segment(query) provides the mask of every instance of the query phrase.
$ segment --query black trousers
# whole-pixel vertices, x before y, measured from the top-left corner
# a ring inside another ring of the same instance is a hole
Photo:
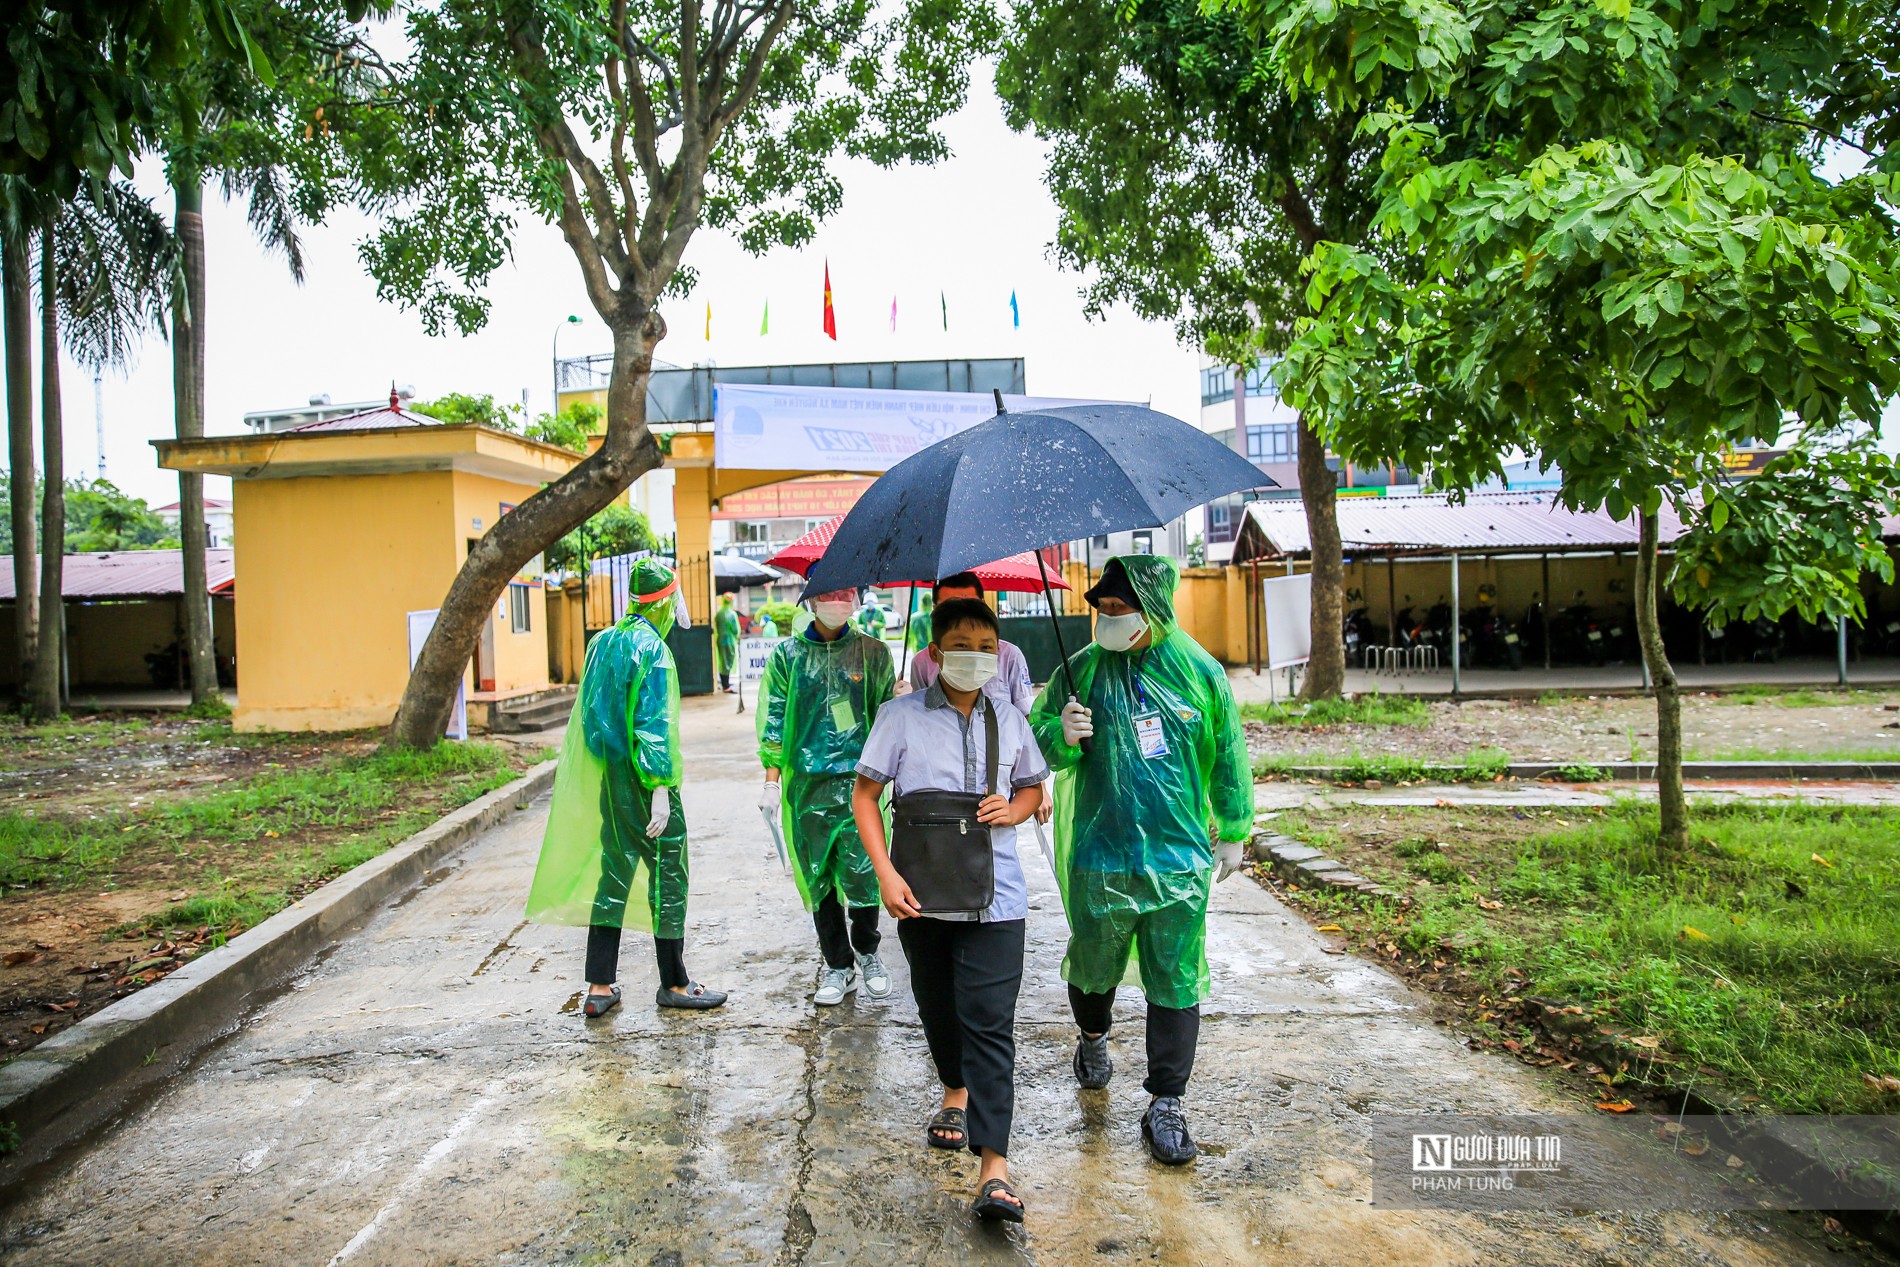
[[[622,929],[617,925],[592,925],[589,929],[586,952],[585,977],[588,984],[612,984],[618,980],[618,963]],[[683,962],[683,938],[668,938],[654,937],[660,984],[668,988],[684,988],[691,983]]]
[[[879,924],[880,906],[850,907],[848,932],[845,909],[834,890],[826,894],[813,915],[822,955],[830,968],[849,968],[855,964],[854,955],[868,955],[877,951],[881,943]]]
[[[988,923],[948,921],[919,916],[898,921],[898,932],[910,969],[912,990],[933,1062],[945,1088],[968,1088],[968,1148],[977,1154],[986,1148],[1006,1157],[1014,1107],[1014,1022],[1024,960],[1025,920]]]
[[[1151,1095],[1159,1097],[1179,1097],[1184,1095],[1194,1066],[1200,1020],[1199,1005],[1181,1009],[1165,1008],[1148,1002],[1146,1021],[1146,1048],[1149,1073],[1143,1085]],[[1111,1028],[1115,992],[1089,994],[1069,985],[1068,992],[1072,1011],[1078,1026],[1085,1034],[1107,1034]]]

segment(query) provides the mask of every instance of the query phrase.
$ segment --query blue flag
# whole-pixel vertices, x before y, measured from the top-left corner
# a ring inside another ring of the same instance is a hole
[[[1012,324],[1013,328],[1020,328],[1020,314],[1016,292],[1012,290],[1010,298],[1010,305],[1012,313]]]

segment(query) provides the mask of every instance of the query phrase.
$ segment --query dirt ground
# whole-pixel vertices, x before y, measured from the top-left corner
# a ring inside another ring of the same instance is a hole
[[[1429,721],[1425,725],[1293,727],[1247,723],[1248,740],[1255,756],[1291,754],[1340,757],[1355,753],[1455,760],[1480,747],[1502,749],[1514,760],[1622,761],[1654,759],[1656,718],[1654,701],[1640,697],[1585,697],[1513,700],[1429,701]],[[1747,753],[1892,753],[1887,759],[1900,761],[1900,690],[1778,695],[1694,694],[1683,700],[1685,745],[1691,760]]]
[[[447,787],[422,787],[399,808],[374,809],[295,833],[260,832],[256,839],[196,842],[130,849],[78,883],[9,883],[0,888],[0,1060],[19,1053],[126,994],[153,982],[242,929],[239,923],[182,921],[178,927],[144,928],[151,918],[189,901],[268,882],[354,835],[421,815],[424,821],[460,803]],[[238,736],[222,725],[188,720],[108,716],[29,732],[15,724],[0,728],[0,813],[93,825],[104,819],[136,820],[143,811],[237,784],[266,772],[299,771],[374,750],[374,734]],[[286,890],[292,900],[320,886],[328,877],[318,873]],[[530,765],[534,756],[523,751],[512,764]]]

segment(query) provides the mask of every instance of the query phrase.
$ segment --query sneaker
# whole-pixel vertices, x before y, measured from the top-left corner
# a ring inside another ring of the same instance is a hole
[[[1154,1100],[1142,1120],[1142,1132],[1156,1161],[1169,1165],[1181,1165],[1193,1160],[1199,1151],[1189,1133],[1185,1116],[1177,1097],[1162,1097]]]
[[[1106,1033],[1095,1038],[1080,1036],[1072,1064],[1078,1084],[1085,1089],[1102,1089],[1108,1086],[1114,1070],[1108,1047],[1107,1037]]]
[[[879,1000],[887,998],[893,992],[888,972],[877,953],[873,952],[858,957],[858,974],[866,994],[870,999]]]
[[[856,969],[826,967],[820,975],[818,987],[814,995],[814,1003],[820,1006],[830,1006],[840,1004],[846,995],[858,989],[859,979]]]

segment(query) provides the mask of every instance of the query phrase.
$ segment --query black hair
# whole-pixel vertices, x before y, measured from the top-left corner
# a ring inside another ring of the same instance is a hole
[[[974,572],[965,571],[941,579],[935,582],[932,589],[932,601],[942,601],[941,592],[944,588],[967,589],[974,589],[980,598],[986,591],[980,579]]]
[[[940,644],[945,634],[958,627],[974,624],[987,629],[992,633],[997,633],[999,628],[996,614],[985,602],[974,599],[950,599],[936,605],[932,616],[931,631],[933,644]]]

